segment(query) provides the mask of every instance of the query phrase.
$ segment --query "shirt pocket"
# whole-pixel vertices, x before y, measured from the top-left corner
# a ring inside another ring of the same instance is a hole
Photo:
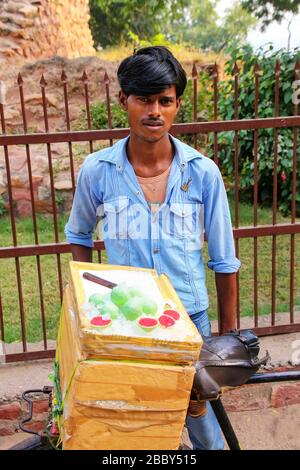
[[[203,205],[198,203],[170,203],[170,227],[172,227],[171,233],[174,237],[184,241],[185,250],[190,251],[199,250],[202,248],[204,237],[204,228]]]
[[[130,265],[129,243],[128,236],[128,219],[129,201],[128,197],[119,197],[104,202],[102,210],[102,238],[104,242],[107,253],[109,263],[119,265]]]
[[[103,218],[102,222],[104,239],[114,240],[117,239],[123,240],[128,239],[128,221],[129,203],[129,199],[127,196],[124,196],[106,201],[103,205]]]
[[[170,234],[176,238],[182,239],[186,239],[192,236],[194,232],[195,226],[195,209],[194,204],[186,203],[175,203],[170,204]]]
[[[187,239],[192,235],[193,231],[193,205],[188,203],[189,204],[181,203],[170,203],[170,220],[171,234],[176,238],[183,239]]]

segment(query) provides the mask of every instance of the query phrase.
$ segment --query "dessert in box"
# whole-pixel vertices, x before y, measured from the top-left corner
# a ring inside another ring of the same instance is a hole
[[[70,262],[70,276],[73,300],[77,315],[80,340],[82,350],[91,358],[98,357],[155,361],[180,364],[192,364],[199,356],[202,340],[196,328],[186,312],[180,300],[166,275],[159,276],[155,270],[132,267],[116,266],[101,264]]]
[[[79,336],[77,315],[69,287],[66,287],[64,295],[57,349],[57,359],[59,366],[60,389],[63,403],[63,414],[61,418],[61,435],[64,449],[68,449],[151,450],[155,449],[170,450],[178,448],[185,420],[194,374],[194,367],[190,365],[181,365],[144,362],[140,361],[96,358],[91,360],[82,349],[82,340]]]

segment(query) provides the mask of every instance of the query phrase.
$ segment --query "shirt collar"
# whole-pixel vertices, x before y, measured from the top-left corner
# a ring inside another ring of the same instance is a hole
[[[116,165],[116,169],[121,173],[123,172],[127,161],[128,161],[127,157],[126,148],[130,135],[114,144],[110,152],[99,152],[99,160],[103,161],[103,160],[107,161]],[[186,169],[189,161],[195,158],[202,158],[201,154],[191,147],[185,144],[176,138],[169,134],[169,137],[174,146],[175,150],[175,154],[174,158],[181,172],[184,172]]]

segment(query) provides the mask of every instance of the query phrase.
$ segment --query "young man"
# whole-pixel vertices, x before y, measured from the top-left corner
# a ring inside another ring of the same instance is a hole
[[[122,109],[128,113],[130,136],[118,142],[113,146],[90,155],[85,161],[79,174],[77,188],[69,221],[66,227],[67,240],[71,243],[73,258],[78,261],[92,261],[92,233],[99,219],[109,263],[114,264],[153,268],[160,274],[164,272],[168,275],[187,311],[202,335],[210,336],[210,325],[207,314],[208,300],[202,256],[203,235],[205,230],[210,258],[207,266],[216,272],[216,284],[221,313],[227,319],[236,311],[236,273],[240,266],[235,254],[228,203],[221,175],[213,161],[168,134],[179,109],[181,96],[186,86],[186,74],[174,56],[165,47],[149,47],[141,49],[121,63],[118,70],[118,78],[120,86],[119,99]],[[190,437],[194,449],[223,449],[223,442],[219,426],[208,402],[205,416],[194,418],[188,415],[187,422]],[[224,329],[234,328],[232,324],[223,325]]]

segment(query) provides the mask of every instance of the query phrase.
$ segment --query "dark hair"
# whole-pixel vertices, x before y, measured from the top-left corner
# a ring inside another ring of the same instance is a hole
[[[176,85],[176,94],[177,98],[183,94],[187,81],[186,74],[181,65],[169,50],[163,46],[155,46],[143,48],[138,50],[131,56],[123,60],[120,65],[117,72],[118,80],[121,88],[127,96],[131,95],[149,95],[159,93],[172,85]]]

